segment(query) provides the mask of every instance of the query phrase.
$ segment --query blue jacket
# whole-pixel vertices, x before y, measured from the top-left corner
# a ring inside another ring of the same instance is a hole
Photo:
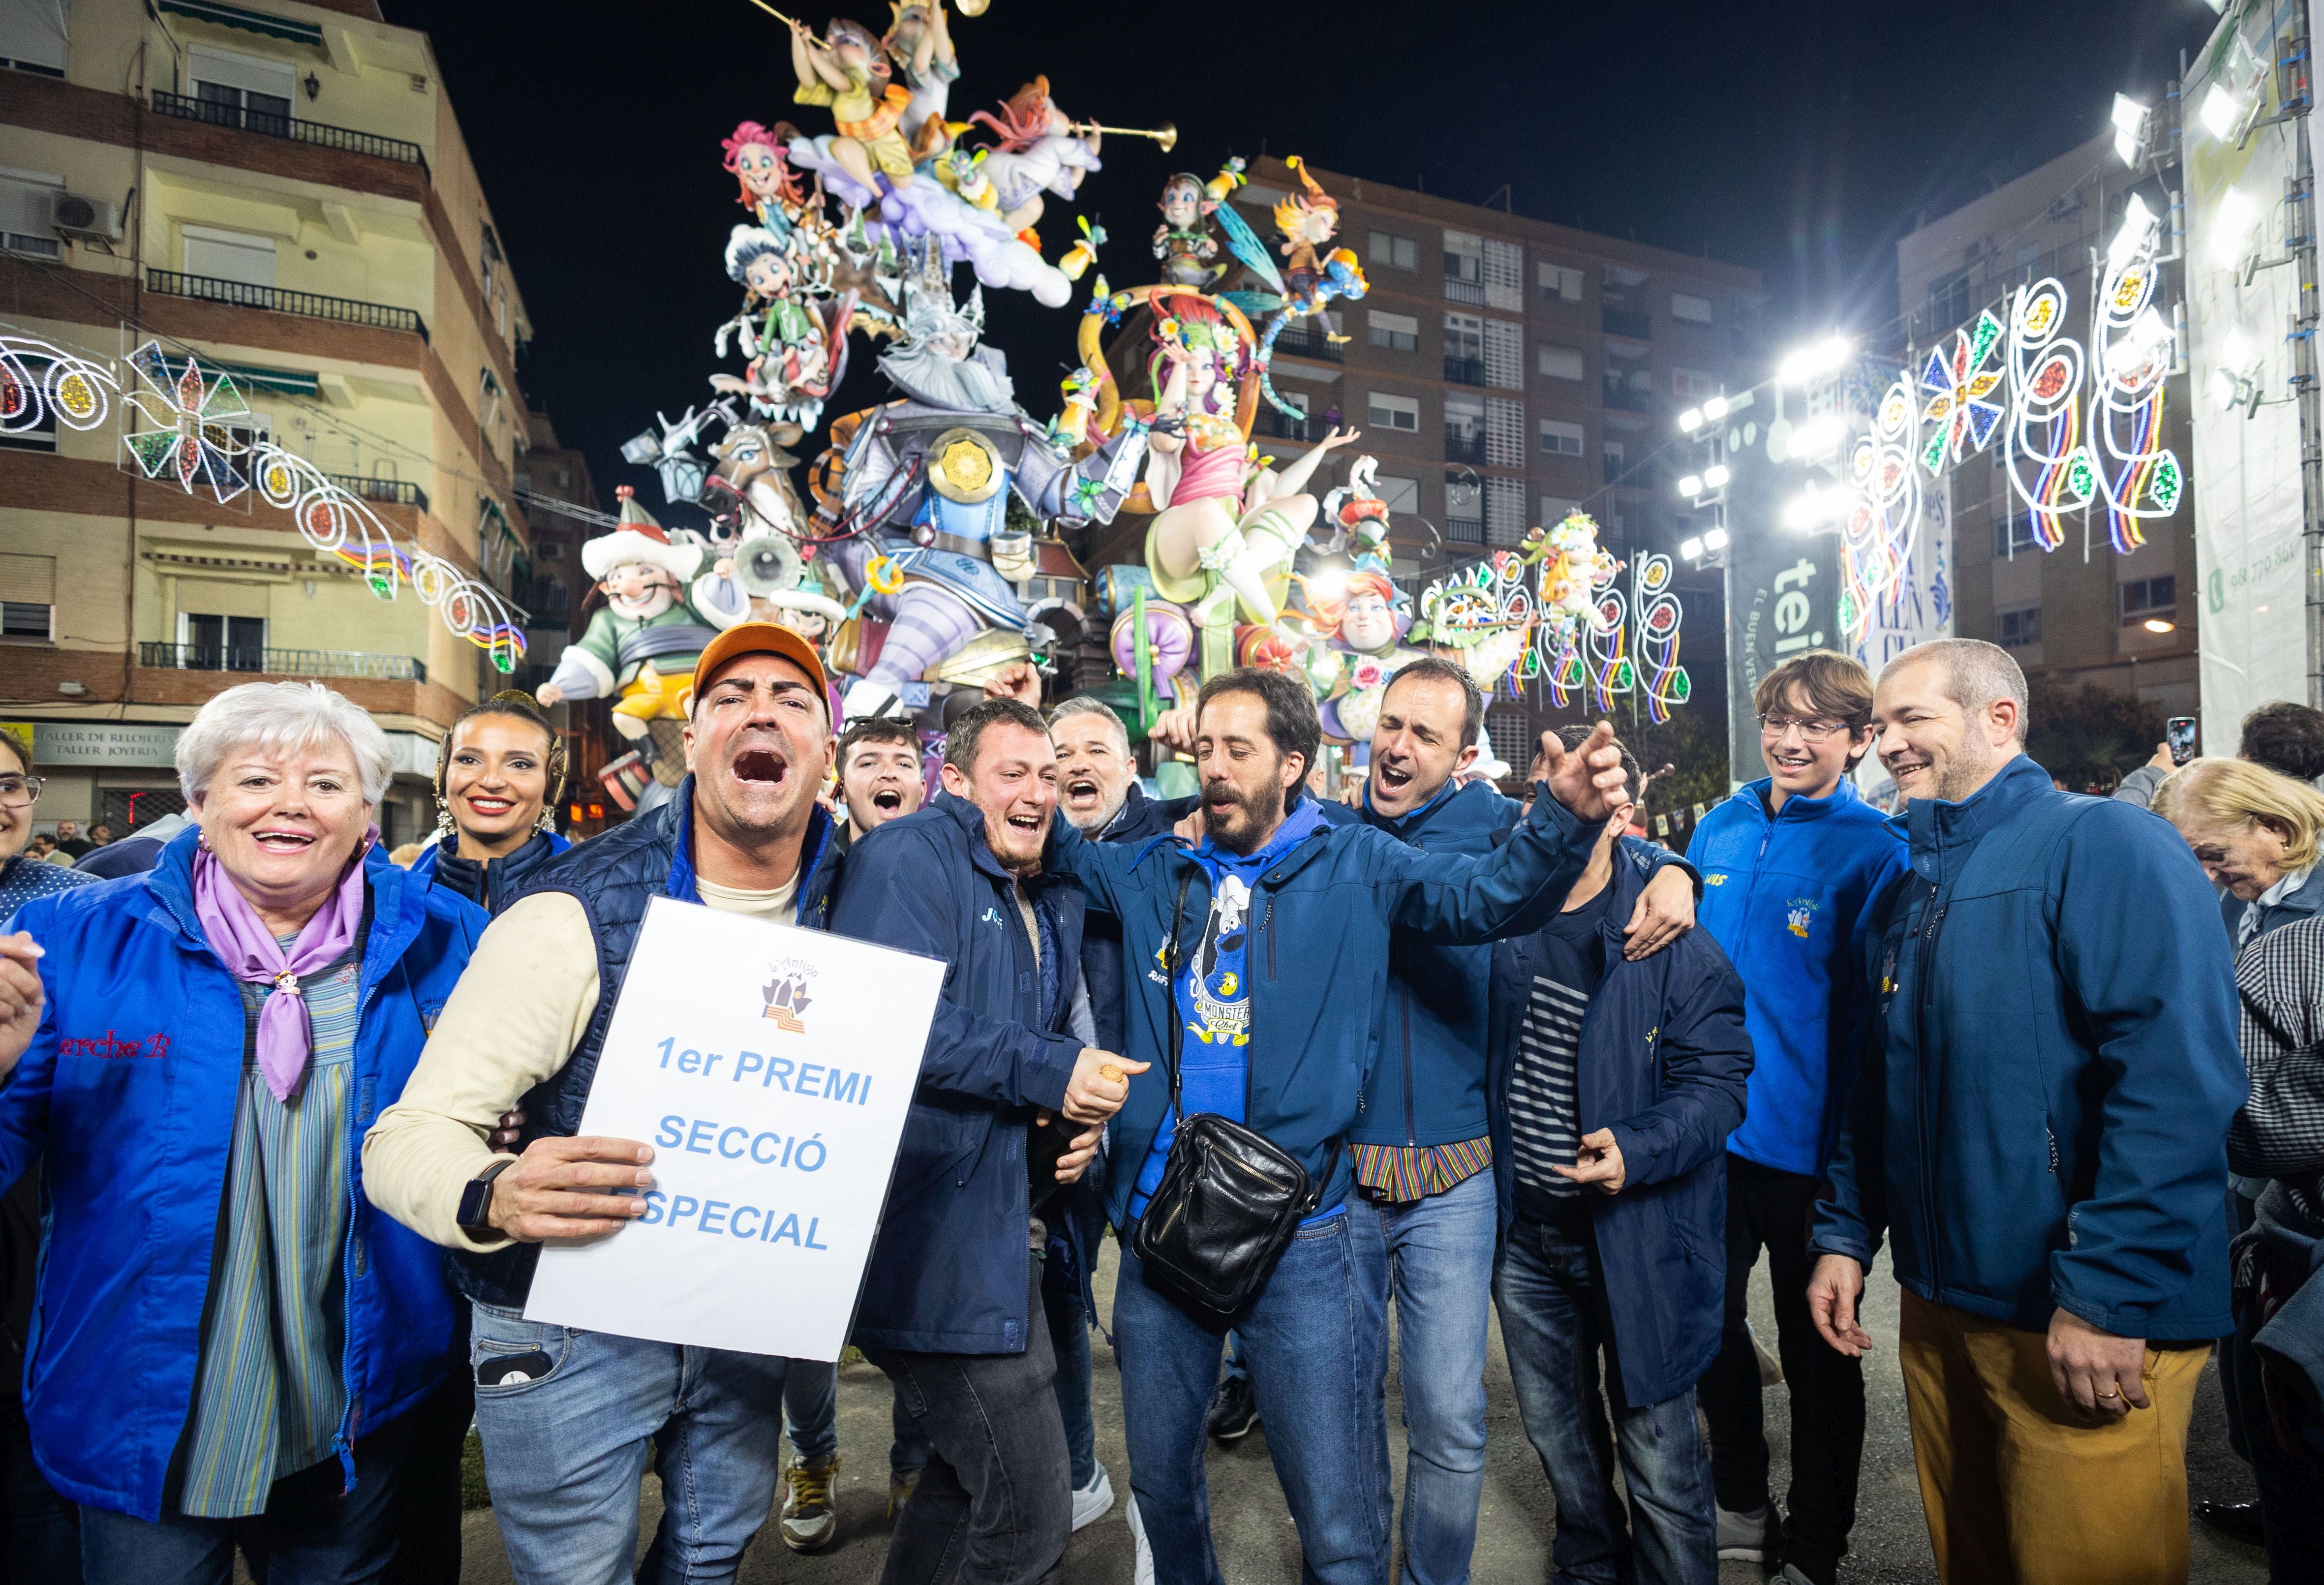
[[[1607,971],[1582,1021],[1576,1071],[1580,1132],[1610,1129],[1622,1153],[1627,1180],[1618,1195],[1586,1191],[1600,1257],[1603,1288],[1626,1402],[1656,1404],[1692,1386],[1718,1353],[1725,1313],[1725,1146],[1743,1116],[1753,1055],[1741,982],[1713,939],[1702,930],[1689,931],[1662,951],[1636,963],[1623,959],[1623,929],[1646,882],[1633,864],[1617,863],[1602,938]],[[1537,934],[1504,942],[1492,950],[1490,1074],[1494,1168],[1504,1233],[1512,1219],[1516,1184],[1508,1093],[1540,950]]]
[[[1732,1153],[1780,1171],[1813,1177],[1823,1171],[1852,1074],[1849,1059],[1864,989],[1855,958],[1854,931],[1868,903],[1909,865],[1903,825],[1865,803],[1847,779],[1824,798],[1789,797],[1771,818],[1765,798],[1772,779],[1762,778],[1716,806],[1702,820],[1689,847],[1706,886],[1698,923],[1713,935],[1742,978],[1755,1061],[1747,1120],[1727,1143]]]
[[[152,871],[84,887],[25,906],[16,922],[47,949],[40,967],[49,1003],[35,1037],[0,1101],[0,1184],[11,1183],[38,1154],[51,1212],[23,1389],[36,1457],[50,1483],[68,1499],[153,1522],[162,1512],[171,1462],[188,1429],[244,1063],[244,1016],[241,991],[209,947],[194,912],[190,868],[199,833],[190,828],[173,840]],[[348,1405],[336,1442],[345,1464],[351,1445],[432,1393],[450,1366],[455,1310],[437,1249],[373,1206],[362,1193],[361,1138],[380,1110],[398,1097],[486,921],[464,899],[416,884],[375,846],[365,862],[372,919],[361,962],[355,1092],[344,1156],[348,1179],[344,1373]]]
[[[1082,961],[1099,1048],[1120,1053],[1124,1034],[1124,968],[1120,923],[1111,916],[1091,915],[1086,918],[1082,950]],[[1186,800],[1167,803],[1148,797],[1138,783],[1131,781],[1122,807],[1097,837],[1099,841],[1134,844],[1166,834],[1191,804]]]
[[[1400,928],[1431,941],[1478,941],[1535,928],[1554,913],[1587,862],[1600,826],[1577,820],[1545,791],[1501,850],[1482,860],[1428,853],[1361,824],[1336,825],[1300,843],[1254,886],[1248,1124],[1300,1159],[1321,1192],[1319,1213],[1342,1203],[1351,1179],[1345,1147],[1387,1025],[1390,932]],[[1186,883],[1181,930],[1200,933],[1210,909],[1210,885],[1198,862],[1167,834],[1134,847],[1089,842],[1058,821],[1044,868],[1080,879],[1093,911],[1120,919],[1127,963],[1139,971],[1128,985],[1125,1055],[1153,1065],[1131,1079],[1108,1162],[1108,1216],[1123,1227],[1130,1194],[1168,1107],[1167,1056],[1176,1018],[1168,974],[1162,969],[1181,881]]]
[[[1067,1029],[1080,947],[1084,898],[1067,878],[1047,873],[1026,883],[1029,897],[1054,919],[1060,966],[1048,996],[1008,875],[985,843],[982,813],[973,802],[941,792],[926,808],[872,830],[850,847],[831,931],[944,961],[948,967],[851,1333],[858,1344],[927,1352],[994,1354],[1023,1351],[1039,1315],[1027,1315],[1029,1201],[1026,1129],[1037,1108],[1057,1114],[1083,1046]]]
[[[410,866],[410,873],[424,884],[447,889],[484,908],[489,916],[496,917],[529,884],[548,861],[568,850],[574,844],[551,830],[538,833],[509,856],[488,863],[457,858],[456,853],[447,854],[442,842],[429,845]]]
[[[2246,902],[2228,892],[2219,893],[2218,905],[2230,945],[2234,945],[2246,913],[2252,908],[2261,908],[2262,917],[2257,934],[2262,934],[2324,910],[2324,862],[2314,867],[2306,881],[2273,906],[2263,907],[2256,902]]]
[[[2126,804],[2057,792],[2040,766],[2020,755],[1967,800],[1914,800],[1907,808],[1913,868],[1874,902],[1862,928],[1873,1005],[1859,1071],[1829,1172],[1831,1196],[1818,1205],[1812,1248],[1869,1262],[1886,1231],[1898,1281],[1923,1298],[2041,1332],[2059,1307],[2117,1335],[2179,1342],[2216,1338],[2228,1332],[2226,1130],[2247,1093],[2231,963],[2207,882],[2186,844],[2170,826]]]
[[[1386,1042],[1361,1102],[1351,1144],[1400,1147],[1447,1145],[1481,1138],[1489,1131],[1486,1062],[1493,946],[1426,941],[1399,930],[1390,944],[1391,987]],[[1481,857],[1523,816],[1523,806],[1483,782],[1474,782],[1441,794],[1401,819],[1380,815],[1366,798],[1354,817],[1408,845],[1429,853]],[[1619,851],[1644,874],[1667,863],[1686,863],[1665,850],[1625,835]]]

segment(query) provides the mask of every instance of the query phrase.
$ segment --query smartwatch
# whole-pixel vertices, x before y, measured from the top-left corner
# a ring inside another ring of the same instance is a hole
[[[516,1157],[509,1156],[493,1161],[486,1169],[466,1184],[456,1217],[456,1223],[462,1230],[479,1239],[495,1239],[498,1235],[489,1218],[495,1177],[515,1163]]]

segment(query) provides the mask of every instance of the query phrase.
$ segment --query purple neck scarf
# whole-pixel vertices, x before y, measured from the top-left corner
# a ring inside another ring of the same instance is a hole
[[[287,954],[207,847],[195,853],[192,869],[194,904],[208,943],[236,981],[273,986],[277,993],[265,998],[256,1024],[255,1048],[262,1074],[278,1101],[286,1101],[298,1089],[311,1052],[311,1029],[300,981],[337,962],[356,941],[364,908],[364,855],[378,834],[375,826],[364,839],[334,893],[301,929]]]

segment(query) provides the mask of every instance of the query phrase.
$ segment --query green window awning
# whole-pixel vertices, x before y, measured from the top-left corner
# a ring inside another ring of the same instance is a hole
[[[154,0],[160,10],[189,18],[294,42],[320,46],[324,41],[320,25],[207,0]]]
[[[245,365],[204,357],[199,360],[201,368],[211,373],[226,373],[245,390],[263,391],[296,396],[320,397],[319,377],[314,373]],[[182,374],[188,360],[161,355],[159,361],[172,379]]]

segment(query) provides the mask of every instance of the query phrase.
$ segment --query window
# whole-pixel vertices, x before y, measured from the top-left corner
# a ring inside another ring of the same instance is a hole
[[[1923,333],[1935,334],[1960,324],[1969,318],[1969,286],[1968,270],[1961,269],[1939,277],[1930,282],[1923,327]]]
[[[1367,259],[1370,263],[1379,266],[1411,271],[1416,269],[1416,242],[1412,237],[1373,229],[1369,235]]]
[[[1511,242],[1486,239],[1483,244],[1483,283],[1487,306],[1520,313],[1524,306],[1523,281],[1523,245]]]
[[[68,6],[60,0],[0,0],[0,65],[54,77],[63,77],[66,64]]]
[[[1487,319],[1483,327],[1484,383],[1505,390],[1522,390],[1525,383],[1522,372],[1523,327],[1515,321]]]
[[[1370,346],[1405,352],[1416,351],[1418,321],[1415,317],[1373,309],[1368,312]]]
[[[1445,396],[1443,422],[1447,461],[1479,463],[1485,461],[1486,404],[1482,398],[1452,392]]]
[[[203,118],[217,124],[251,126],[276,133],[288,133],[297,75],[292,64],[195,44],[187,51],[186,71],[192,90],[189,97],[203,103]]]
[[[1582,299],[1584,275],[1582,271],[1544,263],[1536,267],[1539,296],[1543,299],[1578,302]]]
[[[2016,554],[2034,550],[2038,543],[2034,536],[2032,519],[2018,520],[2012,516],[1993,521],[1996,558],[2009,558]]]
[[[1483,274],[1483,238],[1471,234],[1448,231],[1443,236],[1444,296],[1447,299],[1481,306],[1486,299]]]
[[[2040,607],[2031,607],[1998,613],[1997,618],[1999,643],[2006,648],[2018,648],[2039,644],[2042,640]]]
[[[1542,526],[1553,526],[1562,521],[1567,514],[1578,508],[1579,502],[1572,499],[1544,494],[1539,498],[1537,521]]]
[[[1678,293],[1673,295],[1671,301],[1671,315],[1674,319],[1709,326],[1713,320],[1712,304],[1710,299],[1687,294]]]
[[[1524,430],[1524,407],[1522,402],[1500,398],[1489,398],[1485,402],[1486,461],[1491,465],[1521,468],[1525,465]]]
[[[1672,373],[1672,389],[1674,396],[1683,399],[1707,398],[1716,394],[1717,383],[1710,374],[1698,371],[1684,369],[1674,369]]]
[[[1372,427],[1416,434],[1419,428],[1419,405],[1416,399],[1372,391],[1368,397],[1368,421]]]
[[[1550,345],[1537,346],[1537,370],[1542,376],[1554,379],[1580,382],[1587,377],[1584,354],[1577,348]]]
[[[1605,483],[1613,484],[1622,480],[1625,471],[1625,446],[1623,442],[1609,440],[1603,445]]]
[[[2151,619],[2169,619],[2175,612],[2175,576],[2163,576],[2146,579],[2129,581],[2120,585],[2122,625],[2136,625]]]
[[[25,172],[0,173],[0,246],[12,253],[43,258],[60,257],[62,244],[52,230],[51,217],[54,197],[63,189],[62,179]]]
[[[1376,478],[1374,487],[1392,514],[1416,514],[1420,510],[1417,481],[1408,477],[1381,475]]]
[[[54,557],[0,553],[0,637],[48,640],[53,637],[53,607],[55,585],[55,560]]]
[[[1538,446],[1542,453],[1552,456],[1578,457],[1584,455],[1586,438],[1584,428],[1581,425],[1545,419],[1538,422]]]
[[[183,268],[187,275],[267,288],[275,285],[276,243],[274,237],[189,225],[182,227]]]
[[[1482,361],[1484,355],[1484,322],[1479,316],[1448,310],[1443,317],[1444,350],[1447,359],[1461,358]]]

